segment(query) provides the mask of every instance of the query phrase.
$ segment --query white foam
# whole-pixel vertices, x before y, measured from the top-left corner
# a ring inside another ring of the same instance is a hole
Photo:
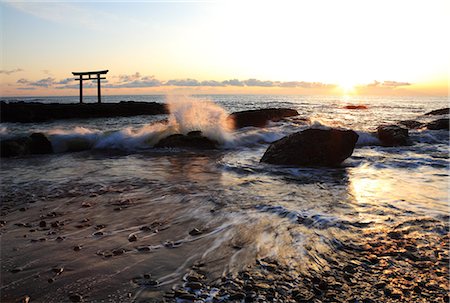
[[[170,114],[167,122],[152,123],[139,128],[135,128],[129,127],[121,130],[109,132],[104,132],[83,127],[76,127],[72,130],[58,129],[53,129],[46,132],[55,152],[60,152],[92,149],[106,149],[139,150],[148,149],[155,145],[161,139],[175,133],[187,134],[191,131],[201,131],[203,135],[224,145],[233,141],[233,136],[232,132],[233,128],[232,121],[228,119],[229,114],[222,108],[218,105],[209,100],[197,99],[190,97],[171,96],[167,98]]]
[[[358,146],[368,146],[381,145],[381,143],[379,139],[374,135],[370,133],[361,131],[356,131],[359,137],[358,136],[358,140],[356,144]]]

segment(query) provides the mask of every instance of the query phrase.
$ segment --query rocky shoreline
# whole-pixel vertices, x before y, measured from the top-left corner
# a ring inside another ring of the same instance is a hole
[[[237,273],[228,273],[220,279],[208,282],[207,265],[200,263],[193,266],[183,279],[183,285],[165,293],[164,297],[167,302],[216,302],[347,302],[355,303],[388,302],[448,302],[449,250],[448,226],[431,219],[425,219],[407,221],[387,231],[368,231],[364,233],[364,240],[359,243],[340,243],[336,253],[323,268],[311,269],[305,274],[299,265],[281,264],[277,260],[268,258],[255,260],[255,264]],[[430,234],[426,237],[417,237],[417,231]]]

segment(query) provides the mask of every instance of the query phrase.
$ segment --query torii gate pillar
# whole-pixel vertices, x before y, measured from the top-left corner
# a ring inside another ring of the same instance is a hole
[[[79,78],[74,79],[80,81],[80,103],[83,103],[83,80],[97,80],[98,103],[101,103],[101,91],[100,80],[105,79],[107,79],[105,77],[101,77],[100,75],[105,74],[110,70],[103,70],[101,71],[80,72],[73,72],[71,73],[75,76],[79,76]],[[84,75],[88,76],[87,78],[82,76],[86,76]],[[93,75],[97,75],[94,78]]]

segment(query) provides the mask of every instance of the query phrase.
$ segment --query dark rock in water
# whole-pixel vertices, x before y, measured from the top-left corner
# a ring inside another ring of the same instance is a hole
[[[450,110],[450,108],[441,108],[443,109],[439,109],[431,111],[425,114],[426,115],[440,115],[449,114]]]
[[[33,154],[45,154],[52,153],[53,151],[52,146],[50,142],[44,134],[40,133],[34,133],[30,135],[31,140],[30,147],[30,152]]]
[[[422,127],[423,125],[423,123],[413,120],[403,120],[405,121],[401,121],[398,123],[410,129],[417,129]]]
[[[378,137],[384,146],[398,146],[409,145],[410,143],[408,132],[408,129],[403,128],[395,125],[385,125],[377,127],[377,133]]]
[[[1,122],[41,122],[51,120],[80,118],[78,119],[111,117],[124,117],[140,115],[152,115],[167,114],[168,112],[165,104],[150,102],[121,101],[120,103],[87,103],[81,104],[77,103],[67,104],[61,104],[57,103],[47,104],[34,102],[30,103],[20,102],[0,102],[1,110]]]
[[[1,157],[11,157],[32,154],[47,154],[53,152],[52,146],[50,142],[43,133],[34,133],[28,137],[21,137],[9,139],[4,140],[0,142],[1,148]]]
[[[160,140],[154,147],[157,148],[180,148],[203,149],[217,149],[219,144],[217,141],[204,137],[200,131],[194,131],[187,134],[188,135],[177,134],[171,135],[167,137]]]
[[[241,128],[250,126],[259,127],[263,127],[267,125],[268,121],[278,121],[286,117],[296,116],[300,113],[293,109],[283,108],[269,108],[267,109],[249,110],[232,113],[228,118],[233,120],[235,128]]]
[[[31,140],[30,138],[26,137],[20,137],[22,138],[10,139],[4,140],[0,142],[1,150],[1,157],[11,157],[29,154],[30,153],[29,148]]]
[[[427,129],[432,130],[449,130],[449,119],[439,119],[432,122],[426,124]]]
[[[363,109],[367,109],[369,108],[365,105],[348,105],[343,107],[346,109],[359,109],[357,110]]]
[[[349,130],[327,129],[329,130],[315,129],[308,129],[290,135],[272,143],[266,151],[260,162],[265,162],[273,164],[307,166],[337,166],[347,158],[351,156],[358,138],[356,132]]]

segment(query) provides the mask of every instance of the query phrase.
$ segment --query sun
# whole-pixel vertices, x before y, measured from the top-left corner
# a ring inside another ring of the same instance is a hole
[[[342,92],[342,93],[346,94],[350,94],[355,92],[355,86],[356,86],[355,82],[351,81],[340,81],[338,85]]]
[[[349,94],[354,92],[355,90],[355,83],[352,81],[340,81],[339,83],[339,87],[342,91],[345,94]]]

